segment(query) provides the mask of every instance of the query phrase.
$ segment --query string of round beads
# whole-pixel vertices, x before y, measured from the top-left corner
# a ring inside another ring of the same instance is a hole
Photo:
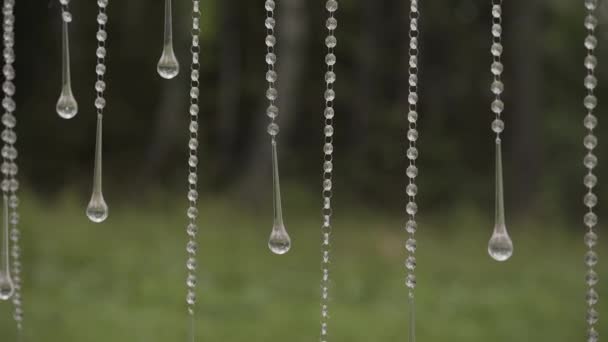
[[[266,91],[266,97],[269,102],[266,113],[270,120],[267,131],[274,141],[279,132],[279,125],[275,122],[279,112],[276,102],[278,97],[278,91],[276,87],[276,84],[278,76],[275,67],[277,59],[275,52],[276,39],[274,30],[276,25],[276,21],[274,15],[276,4],[274,0],[266,0],[265,7],[267,13],[267,17],[265,21],[265,26],[267,30],[267,35],[265,39],[265,43],[267,48],[266,61],[268,68],[266,75],[266,79],[268,83],[268,87]]]
[[[187,228],[188,241],[186,246],[187,256],[186,268],[187,272],[186,284],[187,288],[186,300],[188,313],[194,318],[196,299],[196,289],[197,279],[196,275],[197,263],[196,255],[198,246],[197,241],[198,227],[197,223],[198,213],[197,205],[198,199],[198,148],[199,144],[198,135],[199,93],[199,73],[200,67],[199,60],[200,48],[199,44],[200,24],[200,4],[199,0],[193,0],[192,25],[191,33],[192,37],[191,53],[192,55],[190,87],[190,107],[189,111],[190,117],[188,150],[189,148],[188,165],[189,170],[188,179],[188,190],[187,197],[189,202],[189,206],[187,210],[187,216],[189,221]]]
[[[491,48],[491,53],[493,57],[493,62],[491,66],[491,71],[493,75],[494,79],[491,85],[491,90],[495,97],[491,105],[492,112],[495,113],[495,119],[492,124],[492,130],[497,134],[496,141],[500,143],[500,135],[504,130],[504,122],[501,118],[501,115],[504,110],[504,103],[501,98],[501,96],[504,90],[504,85],[501,78],[504,68],[501,58],[503,53],[502,36],[502,0],[493,0],[492,13],[492,32],[493,42]]]
[[[333,164],[333,139],[334,131],[333,120],[335,112],[334,107],[335,96],[334,85],[336,81],[336,75],[334,69],[336,61],[334,50],[337,45],[337,39],[334,34],[337,27],[337,20],[334,13],[338,10],[338,2],[335,0],[328,0],[326,3],[326,9],[328,13],[328,18],[326,22],[326,26],[328,34],[325,40],[325,44],[327,48],[327,53],[325,57],[325,61],[327,68],[325,76],[326,88],[324,94],[325,103],[324,118],[324,142],[323,151],[324,155],[322,191],[323,205],[322,213],[323,221],[321,230],[322,234],[322,242],[321,246],[322,256],[321,271],[322,269],[321,288],[321,318],[320,341],[326,342],[328,338],[330,272],[330,240],[332,229],[331,221],[332,211],[331,201],[333,193],[332,188]]]
[[[106,88],[105,78],[106,70],[105,60],[106,56],[106,46],[105,48],[107,37],[106,26],[108,19],[106,11],[109,0],[97,0],[98,8],[99,8],[97,17],[98,29],[96,36],[98,44],[96,52],[97,61],[96,68],[97,82],[96,80],[95,88],[97,95],[95,102],[95,107],[97,111],[98,117],[102,117],[106,102],[104,92]]]
[[[70,23],[72,20],[72,16],[70,11],[69,10],[69,4],[70,0],[59,0],[61,6],[62,16],[62,20],[67,23]]]
[[[14,309],[13,317],[16,321],[18,330],[22,331],[23,319],[23,313],[21,287],[22,287],[20,253],[20,236],[18,207],[19,203],[17,192],[19,184],[16,178],[18,170],[16,161],[18,153],[14,145],[17,139],[15,131],[16,121],[14,113],[16,109],[16,104],[13,98],[16,88],[14,83],[15,75],[13,64],[15,60],[14,43],[15,43],[14,30],[15,17],[14,12],[15,0],[4,0],[3,7],[3,40],[4,50],[3,54],[4,60],[3,73],[5,80],[2,87],[4,95],[2,102],[5,112],[2,117],[4,128],[1,136],[4,143],[2,150],[3,163],[1,169],[3,175],[2,188],[4,196],[8,199],[11,248],[10,254],[12,259],[11,270],[15,291],[12,298]]]
[[[594,269],[598,262],[598,256],[594,249],[598,238],[593,228],[597,225],[598,217],[593,210],[599,200],[593,191],[597,181],[597,177],[593,172],[599,160],[593,152],[597,145],[598,140],[594,133],[597,123],[597,117],[593,114],[598,102],[594,92],[598,82],[595,73],[597,62],[595,51],[597,44],[597,39],[595,35],[595,31],[598,21],[595,13],[597,6],[597,0],[584,0],[587,13],[584,24],[588,32],[584,42],[587,53],[584,63],[587,73],[583,83],[588,93],[584,99],[584,107],[588,110],[583,122],[588,131],[584,139],[584,145],[587,150],[587,154],[584,158],[584,165],[588,171],[584,179],[584,183],[588,191],[584,198],[584,203],[588,210],[584,217],[584,223],[587,228],[584,241],[588,248],[585,257],[585,263],[588,268],[586,276],[587,289],[586,300],[588,307],[586,320],[588,325],[587,342],[598,342],[599,334],[595,328],[600,317],[595,307],[599,300],[599,296],[595,288],[598,282],[598,276]]]
[[[408,120],[409,126],[407,137],[409,143],[407,151],[407,156],[409,163],[406,172],[409,180],[406,190],[408,201],[406,208],[409,219],[406,225],[406,230],[410,237],[406,242],[407,258],[405,264],[407,272],[406,281],[406,285],[409,290],[409,296],[413,299],[416,285],[416,278],[415,273],[416,263],[416,259],[415,255],[417,244],[415,237],[417,226],[416,215],[418,211],[418,207],[416,203],[416,197],[418,193],[418,188],[416,184],[416,178],[418,175],[418,170],[416,163],[419,153],[416,145],[419,135],[417,128],[418,113],[417,109],[418,105],[418,54],[419,56],[418,41],[419,34],[418,25],[419,14],[418,7],[418,0],[411,0],[410,9],[409,48],[409,66],[408,70],[409,76],[408,82],[409,86],[408,102],[409,106]]]

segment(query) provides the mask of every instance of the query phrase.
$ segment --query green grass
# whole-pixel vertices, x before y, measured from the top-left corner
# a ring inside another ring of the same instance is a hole
[[[67,197],[48,206],[26,197],[22,210],[22,228],[24,232],[26,329],[27,341],[147,342],[185,341],[186,331],[184,266],[185,244],[183,199],[151,202],[141,206],[112,206],[109,221],[101,225],[88,223],[81,202]],[[419,341],[445,342],[584,341],[584,279],[582,234],[567,233],[562,227],[541,227],[531,223],[511,227],[517,253],[511,261],[501,264],[491,261],[485,251],[491,223],[474,213],[463,211],[440,219],[424,217],[419,234],[417,312]],[[293,203],[286,201],[286,222],[294,243],[292,251],[283,257],[272,256],[265,246],[271,224],[269,205],[256,210],[239,205],[237,201],[211,200],[201,204],[201,229],[200,233],[198,331],[199,341],[236,342],[269,341],[310,342],[318,339],[319,311],[320,220],[315,200],[304,197]],[[330,330],[333,342],[407,341],[406,290],[404,283],[404,232],[400,229],[402,220],[357,206],[336,208],[334,233],[333,276]],[[0,303],[0,342],[16,341],[7,303]],[[601,335],[608,336],[608,324],[602,323],[599,327]],[[600,317],[606,319],[606,303],[601,301]],[[603,282],[599,295],[608,293],[608,282]],[[604,240],[599,251],[607,251]]]

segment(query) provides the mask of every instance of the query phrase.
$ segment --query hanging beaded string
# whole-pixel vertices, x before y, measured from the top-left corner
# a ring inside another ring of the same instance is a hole
[[[96,36],[98,42],[98,46],[96,52],[97,62],[96,69],[97,81],[95,85],[97,96],[95,100],[95,107],[96,107],[98,116],[103,116],[103,113],[106,103],[104,96],[104,92],[106,88],[106,84],[104,80],[106,69],[105,60],[106,54],[106,50],[105,46],[107,38],[106,26],[108,19],[106,11],[109,0],[98,0],[98,14],[97,18],[98,26],[98,30]]]
[[[595,327],[600,317],[595,307],[599,301],[599,296],[595,289],[598,282],[598,276],[594,269],[598,261],[598,256],[594,250],[598,237],[593,228],[597,225],[598,218],[593,209],[597,203],[598,199],[593,190],[598,181],[593,171],[599,161],[593,152],[597,145],[598,140],[593,131],[597,125],[597,119],[594,112],[598,102],[594,92],[598,82],[595,76],[595,70],[597,63],[595,52],[597,45],[597,39],[595,35],[595,29],[598,23],[595,13],[597,6],[597,0],[585,0],[585,6],[588,12],[584,22],[587,32],[584,44],[587,50],[587,55],[584,62],[587,74],[583,82],[588,93],[584,99],[584,105],[587,110],[587,114],[584,119],[584,126],[589,130],[584,140],[584,145],[588,151],[584,159],[584,164],[588,172],[584,179],[584,183],[589,192],[584,196],[584,203],[588,210],[584,217],[584,222],[588,229],[584,239],[588,249],[585,258],[585,263],[588,268],[586,278],[587,288],[586,299],[588,306],[587,314],[588,332],[588,342],[598,342],[599,334]]]
[[[14,43],[14,24],[15,20],[14,11],[15,0],[4,0],[3,9],[3,23],[4,33],[3,37],[4,49],[4,63],[3,72],[5,79],[3,87],[4,98],[2,102],[5,112],[2,117],[2,121],[5,128],[2,133],[2,139],[5,144],[2,150],[3,161],[2,170],[4,177],[2,188],[5,198],[8,198],[10,230],[12,266],[11,270],[14,289],[12,299],[14,307],[13,317],[17,323],[17,327],[20,333],[23,326],[22,289],[20,256],[21,252],[19,243],[20,237],[18,206],[19,202],[16,194],[19,184],[16,178],[18,169],[16,162],[17,156],[17,150],[14,145],[18,139],[14,129],[16,125],[16,119],[14,115],[16,104],[12,97],[15,93],[16,88],[13,82],[15,75],[13,64],[15,60]]]
[[[190,341],[195,341],[195,318],[196,288],[197,280],[196,276],[197,262],[196,258],[197,248],[197,239],[198,229],[197,220],[198,214],[197,203],[199,194],[197,189],[198,179],[198,147],[199,143],[198,139],[199,89],[199,73],[200,67],[199,60],[200,48],[199,44],[200,26],[200,4],[199,0],[193,0],[192,23],[192,28],[191,33],[192,37],[191,54],[192,54],[190,92],[190,108],[189,141],[188,146],[189,150],[188,165],[189,169],[188,182],[188,192],[187,196],[189,203],[189,207],[187,210],[187,215],[189,222],[187,228],[188,241],[186,246],[187,254],[187,260],[186,264],[187,274],[186,282],[187,288],[186,300],[188,313],[190,317]]]
[[[491,71],[494,78],[491,88],[492,93],[496,96],[491,106],[492,112],[494,112],[496,116],[495,120],[492,124],[492,128],[497,136],[497,142],[500,141],[500,135],[504,129],[504,123],[501,118],[501,115],[504,109],[504,104],[501,98],[502,93],[504,90],[504,85],[501,79],[501,76],[504,69],[501,58],[503,52],[502,39],[502,0],[493,0],[492,15],[492,22],[493,20],[492,31],[493,43],[491,47],[491,53],[493,57],[493,62],[491,66]]]
[[[267,17],[265,21],[265,26],[267,30],[267,35],[265,41],[267,47],[266,62],[268,66],[268,70],[266,74],[266,79],[268,83],[268,88],[266,94],[269,104],[267,110],[267,114],[271,121],[268,127],[268,131],[274,142],[280,128],[275,122],[279,112],[278,108],[275,103],[278,96],[278,92],[275,86],[278,76],[275,70],[275,64],[277,60],[277,57],[274,51],[274,48],[276,44],[276,39],[274,30],[276,23],[274,16],[274,12],[276,5],[274,0],[266,0],[265,4],[265,8],[267,12]]]
[[[322,242],[321,246],[322,254],[322,260],[321,267],[322,271],[321,286],[321,318],[320,341],[326,342],[328,338],[329,304],[330,270],[330,240],[332,228],[331,222],[331,218],[333,211],[331,206],[332,190],[333,154],[334,149],[333,144],[334,127],[333,127],[335,92],[333,88],[336,80],[336,76],[334,69],[336,58],[334,51],[337,44],[337,39],[334,34],[337,24],[337,20],[334,16],[338,8],[338,2],[335,0],[328,0],[326,3],[326,9],[328,13],[328,18],[326,22],[326,26],[328,34],[325,40],[327,51],[325,58],[327,69],[325,76],[326,88],[324,95],[326,103],[324,114],[324,143],[323,150],[324,154],[322,191],[323,203],[322,216],[323,214],[323,222],[321,230],[322,234]]]
[[[418,157],[418,151],[416,144],[419,134],[417,128],[418,113],[417,109],[418,99],[418,57],[419,53],[418,44],[418,39],[419,35],[418,24],[419,17],[418,0],[411,0],[409,17],[410,21],[409,36],[409,93],[408,97],[409,111],[408,116],[409,128],[407,134],[409,145],[407,152],[407,157],[409,161],[409,165],[406,171],[409,181],[406,190],[409,200],[406,206],[406,211],[409,216],[409,220],[406,224],[406,231],[410,235],[406,243],[406,248],[408,255],[405,264],[407,272],[406,281],[406,285],[409,290],[408,294],[409,310],[409,342],[415,342],[415,307],[414,292],[416,285],[416,278],[415,273],[416,263],[416,259],[415,255],[417,244],[415,237],[417,226],[416,216],[418,209],[416,202],[416,197],[418,193],[418,188],[416,184],[416,178],[418,174],[418,169],[416,165],[416,161]]]

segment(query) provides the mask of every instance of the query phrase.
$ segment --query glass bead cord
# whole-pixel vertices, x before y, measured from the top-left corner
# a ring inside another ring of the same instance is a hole
[[[5,214],[9,216],[4,218],[6,230],[10,229],[8,236],[10,241],[10,270],[14,291],[11,298],[14,308],[13,317],[20,335],[23,328],[22,280],[21,275],[22,268],[20,259],[21,253],[20,242],[19,215],[18,211],[19,199],[17,195],[19,184],[17,178],[18,167],[16,162],[18,153],[15,146],[17,138],[15,130],[16,124],[16,104],[13,98],[16,88],[14,83],[15,71],[13,64],[15,60],[15,53],[14,49],[15,39],[14,27],[15,21],[14,9],[15,5],[15,0],[3,0],[3,23],[4,33],[3,37],[4,57],[3,73],[4,77],[3,89],[4,97],[2,102],[4,110],[2,118],[4,129],[2,133],[3,146],[2,153],[3,162],[1,167],[3,176],[2,189],[5,208]]]
[[[406,230],[408,237],[405,244],[407,255],[405,263],[406,273],[405,285],[408,287],[408,310],[409,314],[408,327],[408,342],[415,342],[415,297],[414,292],[417,284],[415,272],[416,266],[416,255],[415,255],[417,244],[415,235],[417,228],[417,224],[416,215],[418,211],[418,207],[416,203],[416,197],[418,193],[418,188],[416,184],[416,179],[418,172],[416,161],[419,155],[417,147],[417,141],[419,137],[419,133],[417,128],[418,114],[418,104],[419,100],[418,91],[418,77],[419,67],[418,63],[419,51],[419,22],[420,16],[418,0],[410,0],[409,23],[409,46],[408,53],[409,59],[408,66],[408,103],[409,109],[408,116],[408,128],[407,135],[408,146],[407,153],[408,165],[406,171],[408,178],[408,183],[406,189],[406,196],[407,200],[406,211],[408,218],[406,225]]]
[[[187,254],[186,265],[186,298],[187,312],[190,317],[190,332],[189,341],[195,342],[195,317],[197,274],[197,250],[198,244],[197,240],[198,230],[198,226],[197,222],[198,216],[198,152],[199,140],[198,136],[199,128],[199,113],[200,61],[199,63],[200,51],[199,39],[200,33],[200,0],[192,0],[191,55],[192,57],[190,71],[190,106],[189,111],[190,121],[189,125],[188,158],[187,198],[188,202],[187,216],[188,222],[186,229],[187,237],[186,250]]]
[[[266,113],[271,121],[267,127],[267,132],[271,137],[273,186],[273,225],[268,244],[269,249],[275,254],[280,255],[287,253],[291,247],[291,240],[284,225],[282,209],[280,184],[279,177],[278,154],[278,143],[276,138],[279,133],[279,126],[276,122],[279,112],[277,104],[278,92],[276,84],[278,77],[275,66],[277,61],[277,57],[275,53],[275,48],[277,40],[275,36],[275,28],[276,24],[275,15],[276,4],[274,0],[265,0],[265,6],[266,14],[265,25],[267,32],[265,43],[267,50],[265,59],[267,66],[266,80],[268,84],[266,91],[266,97],[269,103]]]
[[[325,59],[326,66],[325,81],[326,86],[324,94],[325,104],[325,108],[323,112],[324,124],[323,130],[324,140],[322,149],[323,153],[322,194],[322,220],[321,232],[322,236],[321,245],[321,251],[322,255],[321,264],[321,280],[320,284],[321,298],[320,341],[327,342],[329,337],[329,309],[330,299],[329,294],[331,283],[330,273],[331,253],[331,248],[332,220],[333,211],[331,203],[333,194],[333,157],[334,149],[333,145],[334,127],[333,121],[335,112],[334,108],[335,98],[335,93],[334,86],[336,81],[335,64],[335,48],[337,45],[337,39],[335,35],[335,31],[337,27],[337,21],[335,14],[339,6],[337,0],[328,0],[325,5],[328,15],[325,26],[328,32],[325,41],[327,52]]]
[[[69,25],[72,21],[72,15],[69,9],[69,0],[59,0],[61,8],[62,28],[62,84],[60,96],[56,105],[56,112],[61,118],[70,119],[76,115],[78,111],[78,104],[73,94],[71,84],[71,80],[69,38]],[[105,50],[99,50],[99,53],[105,53]]]
[[[584,63],[586,74],[584,80],[584,86],[587,91],[583,104],[587,112],[583,121],[587,132],[582,143],[587,151],[583,161],[587,173],[584,178],[584,182],[587,192],[584,196],[583,201],[588,210],[583,220],[587,230],[584,237],[584,242],[588,249],[585,255],[584,260],[587,271],[585,279],[587,286],[586,295],[587,311],[586,315],[587,329],[587,342],[599,342],[599,333],[596,328],[599,320],[599,314],[596,308],[599,301],[599,295],[596,289],[598,281],[598,277],[595,268],[598,262],[598,256],[595,248],[598,238],[595,229],[599,219],[594,211],[598,201],[597,195],[593,192],[597,182],[597,176],[593,173],[598,161],[594,153],[598,140],[594,132],[598,122],[594,112],[598,102],[594,92],[598,82],[595,73],[597,62],[595,51],[597,44],[595,32],[598,21],[596,11],[598,4],[597,0],[583,0],[587,11],[584,23],[587,33],[584,42],[587,53]]]
[[[507,230],[505,216],[504,195],[501,134],[504,130],[505,125],[502,116],[505,106],[502,98],[502,94],[504,90],[504,85],[502,81],[502,75],[504,68],[502,61],[503,48],[502,39],[502,0],[492,0],[491,16],[492,20],[491,30],[492,42],[490,51],[492,56],[491,72],[493,76],[490,89],[494,97],[491,103],[491,111],[496,115],[491,125],[492,131],[496,134],[495,141],[495,222],[492,236],[488,244],[488,253],[494,260],[503,262],[507,260],[513,255],[513,244]]]
[[[96,109],[97,117],[95,152],[93,187],[91,198],[86,210],[86,214],[91,221],[96,223],[100,223],[106,220],[108,216],[108,207],[103,197],[102,184],[102,156],[103,146],[102,142],[104,110],[106,106],[106,101],[104,94],[106,88],[105,75],[107,70],[105,61],[107,53],[106,43],[108,37],[106,26],[108,21],[107,8],[110,0],[97,0],[98,10],[98,14],[97,18],[98,28],[96,35],[97,44],[96,55],[97,63],[95,69],[97,79],[95,85],[96,98],[94,104]]]

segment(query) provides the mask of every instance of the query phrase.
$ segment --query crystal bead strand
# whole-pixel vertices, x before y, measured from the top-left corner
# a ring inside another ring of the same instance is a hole
[[[598,102],[594,92],[598,82],[595,76],[595,70],[597,63],[595,52],[597,45],[597,39],[594,32],[598,22],[595,12],[597,7],[597,0],[585,0],[585,6],[588,12],[584,22],[587,30],[587,35],[584,42],[587,52],[584,62],[587,72],[584,82],[587,93],[584,103],[587,113],[584,119],[584,125],[588,130],[587,134],[584,139],[584,146],[588,151],[584,159],[584,164],[588,172],[584,179],[584,183],[589,192],[584,197],[584,203],[588,210],[584,217],[584,223],[588,230],[585,235],[585,243],[588,248],[585,258],[585,263],[588,268],[586,279],[587,287],[586,300],[588,305],[587,316],[588,329],[587,342],[595,342],[599,341],[599,333],[595,328],[600,317],[595,307],[599,300],[599,296],[595,288],[598,281],[598,276],[594,269],[598,261],[598,256],[594,249],[598,238],[593,228],[597,225],[598,218],[593,210],[599,200],[593,191],[598,179],[593,171],[599,161],[593,152],[597,145],[598,140],[593,131],[597,125],[597,119],[594,112]]]
[[[324,142],[323,151],[324,155],[323,170],[322,195],[323,199],[323,207],[322,211],[323,221],[321,230],[322,234],[322,241],[321,246],[322,256],[321,267],[322,273],[321,284],[321,315],[320,342],[326,342],[328,339],[329,308],[330,266],[330,250],[331,246],[330,241],[332,229],[331,219],[333,212],[331,204],[331,200],[333,195],[332,189],[333,167],[333,139],[334,131],[333,120],[335,112],[334,107],[335,96],[334,85],[336,81],[336,75],[334,69],[336,61],[334,50],[337,44],[337,39],[334,34],[337,27],[337,20],[334,13],[338,10],[338,1],[334,0],[328,0],[326,3],[326,9],[328,13],[328,18],[326,22],[326,26],[328,33],[325,42],[327,49],[327,53],[325,57],[325,61],[327,68],[325,75],[326,88],[324,95],[325,102],[324,119]]]
[[[3,8],[4,48],[4,63],[3,72],[5,79],[2,89],[4,94],[3,105],[5,112],[1,118],[5,129],[2,133],[2,139],[5,144],[2,151],[3,160],[2,171],[4,178],[2,186],[5,204],[5,229],[10,228],[10,236],[4,236],[11,239],[11,269],[14,291],[12,295],[12,300],[14,307],[13,316],[20,334],[23,324],[21,265],[20,256],[21,252],[20,245],[20,236],[18,207],[19,201],[17,194],[19,184],[16,178],[18,169],[16,162],[17,156],[17,150],[14,145],[17,139],[15,130],[16,120],[14,113],[16,105],[12,97],[15,93],[16,88],[13,82],[15,75],[13,64],[15,60],[14,45],[14,24],[15,20],[14,11],[15,0],[4,0]]]
[[[195,320],[196,286],[197,280],[196,276],[197,262],[196,258],[197,248],[197,239],[198,227],[197,223],[198,211],[197,207],[198,195],[198,147],[199,143],[198,138],[199,88],[199,73],[200,67],[199,60],[200,48],[199,44],[200,26],[200,4],[199,0],[193,0],[192,23],[192,41],[191,50],[192,58],[191,69],[190,110],[189,141],[188,145],[189,149],[188,165],[189,169],[188,180],[188,192],[187,197],[189,202],[189,206],[187,210],[187,215],[189,222],[187,228],[188,241],[187,242],[187,264],[186,262],[187,276],[186,282],[187,288],[186,300],[188,313],[190,317],[190,341],[194,342],[195,338]]]
[[[418,5],[418,0],[411,0],[409,18],[410,22],[409,35],[409,67],[408,71],[409,75],[409,92],[408,97],[409,111],[408,116],[409,128],[407,133],[407,137],[409,144],[407,152],[407,157],[409,161],[409,165],[406,171],[409,181],[406,190],[408,198],[408,202],[406,206],[406,211],[409,216],[409,220],[406,224],[406,230],[409,236],[405,246],[408,253],[405,265],[407,272],[406,281],[406,285],[408,289],[409,331],[409,342],[415,342],[415,299],[414,292],[416,285],[416,278],[415,273],[416,263],[416,259],[415,255],[417,244],[415,237],[417,226],[416,216],[418,209],[416,202],[416,197],[418,193],[418,188],[416,184],[416,178],[418,174],[418,170],[416,163],[419,154],[416,145],[419,135],[417,128],[418,112],[418,77],[419,33],[418,24],[420,15]]]
[[[276,85],[278,76],[275,70],[275,66],[277,59],[274,49],[276,42],[276,38],[274,32],[276,21],[274,17],[274,13],[276,5],[274,0],[265,0],[265,7],[267,14],[265,25],[267,32],[265,43],[267,48],[266,61],[268,68],[266,75],[266,79],[268,83],[268,87],[266,91],[266,97],[269,101],[269,105],[267,109],[267,114],[271,121],[267,128],[267,132],[271,136],[272,158],[273,182],[273,226],[268,245],[272,252],[279,255],[287,253],[291,247],[291,240],[286,230],[283,220],[279,174],[278,158],[276,137],[279,132],[279,125],[275,122],[279,112],[276,102],[278,97],[278,92]]]
[[[504,103],[501,98],[504,87],[501,77],[504,68],[501,59],[503,51],[502,38],[502,0],[493,0],[492,13],[492,32],[493,42],[491,48],[491,53],[493,57],[493,62],[491,66],[491,71],[494,77],[493,81],[491,85],[491,90],[495,97],[491,105],[491,110],[495,115],[495,119],[491,125],[494,133],[496,133],[495,146],[495,180],[496,184],[495,213],[495,224],[493,234],[488,245],[488,251],[491,257],[498,261],[506,261],[513,255],[513,243],[508,233],[505,220],[503,176],[502,161],[502,148],[500,136],[504,129],[504,123],[501,117],[504,107]]]
[[[56,105],[56,110],[59,116],[65,119],[69,119],[75,116],[78,111],[78,105],[73,94],[71,84],[70,59],[69,38],[69,24],[72,20],[72,15],[69,10],[68,5],[70,0],[59,0],[61,5],[62,21],[62,87],[60,96]]]
[[[96,36],[98,44],[96,52],[97,61],[96,70],[97,80],[95,84],[96,95],[95,104],[97,115],[96,143],[95,154],[94,175],[92,195],[86,211],[87,216],[92,222],[99,223],[104,221],[108,216],[108,207],[104,199],[102,191],[102,151],[103,115],[106,102],[104,96],[104,92],[106,88],[105,78],[106,68],[105,62],[106,54],[106,43],[107,37],[106,26],[108,19],[106,11],[109,0],[96,0],[99,8],[97,17],[98,29]]]

